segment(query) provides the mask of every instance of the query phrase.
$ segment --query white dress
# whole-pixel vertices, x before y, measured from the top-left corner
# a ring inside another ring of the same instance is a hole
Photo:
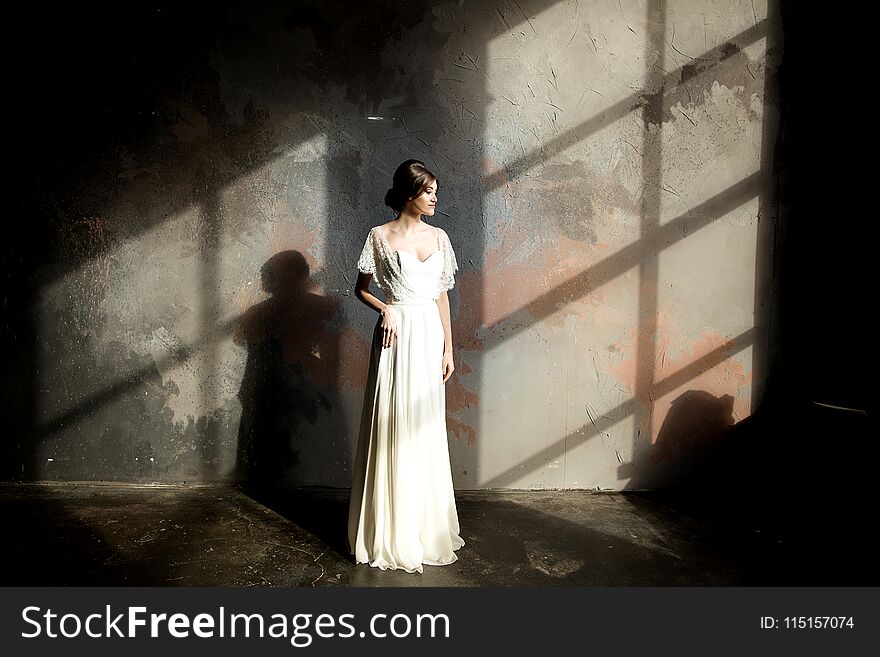
[[[423,572],[423,564],[444,565],[458,560],[455,551],[463,546],[455,502],[448,447],[445,413],[445,388],[442,378],[444,335],[437,299],[440,293],[453,288],[457,261],[446,231],[435,227],[438,248],[423,261],[410,252],[392,250],[380,226],[371,229],[358,262],[358,271],[372,274],[397,320],[398,334],[392,346],[384,349],[380,315],[374,330],[353,478],[348,525],[349,549],[358,562],[384,569],[400,569],[410,572]]]

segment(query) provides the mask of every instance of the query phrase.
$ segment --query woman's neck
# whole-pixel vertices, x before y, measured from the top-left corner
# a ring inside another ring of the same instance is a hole
[[[421,219],[421,214],[408,214],[401,212],[396,219],[398,232],[405,234],[410,234],[416,230],[419,225],[423,223]]]

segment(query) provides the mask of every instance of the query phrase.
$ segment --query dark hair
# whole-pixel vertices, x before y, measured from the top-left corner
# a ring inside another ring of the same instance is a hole
[[[396,212],[401,212],[407,201],[420,195],[431,183],[436,181],[437,177],[425,167],[424,163],[414,159],[410,159],[399,165],[396,170],[393,177],[393,187],[387,190],[384,200],[385,204]]]

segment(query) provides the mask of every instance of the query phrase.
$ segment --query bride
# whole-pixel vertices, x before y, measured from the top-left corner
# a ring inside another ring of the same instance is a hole
[[[447,233],[441,228],[424,223],[422,216],[434,216],[438,187],[437,178],[418,160],[406,160],[396,170],[384,202],[396,212],[396,219],[370,230],[357,264],[359,273],[355,291],[357,298],[379,314],[374,331],[353,476],[348,525],[349,547],[357,562],[381,568],[423,573],[423,565],[447,565],[457,560],[456,550],[463,546],[455,502],[447,441],[444,385],[454,370],[449,300],[446,292],[453,288],[457,261]],[[386,298],[384,303],[368,290],[373,279]]]

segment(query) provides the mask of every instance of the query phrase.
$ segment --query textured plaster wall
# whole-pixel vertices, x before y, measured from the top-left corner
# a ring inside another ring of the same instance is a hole
[[[103,150],[63,173],[50,205],[52,255],[42,267],[36,311],[39,392],[36,401],[38,437],[31,457],[36,478],[144,481],[205,481],[244,477],[343,487],[349,485],[375,314],[354,299],[355,263],[368,228],[391,218],[380,202],[396,164],[409,157],[422,158],[440,177],[439,223],[450,233],[461,268],[451,299],[457,371],[446,387],[450,450],[456,487],[575,487],[612,489],[664,485],[727,426],[748,417],[760,399],[768,285],[764,248],[774,218],[772,160],[777,108],[774,74],[782,48],[778,17],[762,1],[521,2],[378,3],[369,11],[339,2],[205,10],[205,15],[147,15],[161,35],[193,39],[182,61],[150,69],[159,89],[145,100],[115,101],[139,130],[108,134]],[[150,47],[130,68],[149,67]]]

